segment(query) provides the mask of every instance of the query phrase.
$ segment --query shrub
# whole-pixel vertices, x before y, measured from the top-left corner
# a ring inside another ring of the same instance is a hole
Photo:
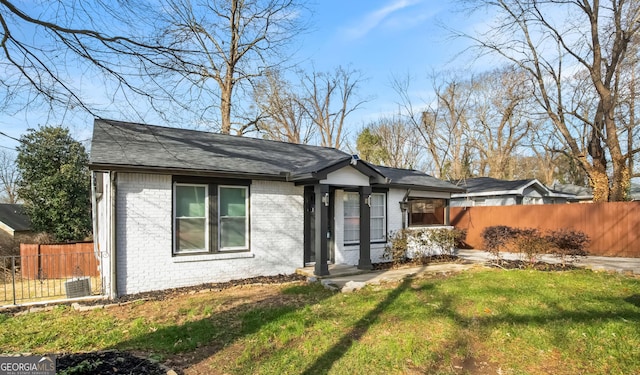
[[[435,229],[423,230],[421,238],[423,239],[422,245],[431,248],[438,248],[443,255],[454,256],[457,245],[466,238],[466,231],[460,230],[458,229],[439,228]]]
[[[492,227],[487,227],[482,231],[481,235],[483,239],[483,243],[486,250],[494,256],[496,260],[500,261],[500,251],[507,251],[510,244],[518,233],[518,229],[505,226],[490,226]]]
[[[404,263],[407,259],[407,252],[409,240],[411,233],[408,229],[401,229],[401,230],[390,232],[388,244],[385,247],[383,254],[383,259],[390,260],[394,266]]]
[[[415,262],[423,264],[427,264],[432,256],[441,254],[445,255],[454,256],[456,247],[466,236],[466,232],[458,229],[438,228],[433,229],[404,229],[390,233],[389,238],[389,243],[385,248],[383,255],[383,259],[389,259],[395,266],[404,263],[410,258]]]
[[[500,262],[500,251],[511,251],[521,253],[521,258],[530,264],[536,263],[542,254],[551,254],[560,258],[563,267],[570,263],[575,262],[579,257],[587,254],[585,250],[589,242],[588,236],[582,232],[568,229],[551,230],[547,231],[543,234],[538,229],[530,228],[514,228],[506,226],[492,226],[484,229],[482,233],[483,241],[485,248],[489,252]]]
[[[535,264],[539,259],[541,255],[546,253],[550,246],[550,245],[545,236],[542,235],[538,229],[530,228],[526,228],[524,229],[519,229],[513,240],[514,245],[516,249],[521,255],[524,261],[529,263],[531,265]]]
[[[550,252],[555,256],[559,257],[563,267],[570,263],[577,261],[579,257],[586,256],[587,254],[586,248],[590,240],[588,236],[583,232],[569,229],[559,229],[561,230],[549,231],[547,233],[546,238],[550,245]]]

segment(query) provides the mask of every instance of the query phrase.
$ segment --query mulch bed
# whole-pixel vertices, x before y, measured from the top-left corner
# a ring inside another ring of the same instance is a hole
[[[505,269],[525,269],[541,271],[562,271],[575,270],[579,268],[571,264],[567,264],[563,265],[559,263],[549,263],[540,261],[536,262],[528,262],[520,260],[508,260],[500,259],[502,260],[492,261],[487,263],[488,266],[493,267]]]
[[[167,374],[168,369],[160,364],[151,360],[139,357],[129,352],[110,351],[106,351],[86,353],[76,353],[60,355],[57,357],[56,374],[77,375],[92,375],[96,374],[107,375],[138,374],[151,375],[163,375]]]
[[[402,268],[411,267],[423,266],[432,264],[447,263],[459,263],[463,261],[459,257],[451,255],[439,255],[435,256],[422,257],[417,259],[406,259],[402,261],[396,262],[389,262],[373,263],[373,270],[385,270]]]

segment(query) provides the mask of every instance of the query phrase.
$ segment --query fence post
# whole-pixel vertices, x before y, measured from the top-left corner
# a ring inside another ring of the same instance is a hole
[[[12,282],[13,300],[13,304],[16,305],[17,304],[16,295],[16,286],[15,281],[16,277],[15,268],[15,256],[12,256]]]

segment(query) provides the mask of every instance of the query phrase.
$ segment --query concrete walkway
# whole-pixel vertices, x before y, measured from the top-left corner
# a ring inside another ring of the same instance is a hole
[[[493,259],[492,255],[485,251],[460,249],[457,255],[462,259],[462,263],[446,263],[389,270],[369,271],[358,270],[355,266],[339,265],[329,265],[330,275],[319,277],[313,275],[314,267],[306,267],[298,270],[299,273],[307,276],[313,280],[318,280],[327,288],[344,292],[349,292],[360,289],[367,285],[374,285],[384,282],[399,281],[408,277],[418,276],[429,273],[443,273],[458,272],[475,267],[481,267]],[[589,256],[579,260],[575,265],[596,271],[604,271],[626,273],[640,275],[640,258],[624,258]],[[519,254],[509,253],[500,253],[503,259],[519,259]],[[550,263],[559,263],[558,258],[544,255],[541,260]]]

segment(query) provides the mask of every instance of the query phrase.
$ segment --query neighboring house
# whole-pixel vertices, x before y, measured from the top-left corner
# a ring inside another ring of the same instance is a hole
[[[512,180],[514,181],[503,180],[487,177],[477,177],[457,181],[456,185],[465,189],[465,192],[452,194],[451,199],[451,206],[494,206],[517,205],[559,203],[566,203],[571,201],[574,197],[574,195],[551,190],[536,179]]]
[[[33,235],[30,219],[26,213],[22,204],[0,204],[0,255],[15,255],[19,254],[19,245],[20,241],[29,240]]]
[[[640,199],[640,185],[632,183],[631,182],[630,191],[630,200],[633,201],[639,201]]]
[[[417,171],[375,166],[336,149],[187,130],[96,119],[91,147],[90,164],[94,187],[94,238],[96,250],[104,252],[105,271],[115,276],[109,288],[111,296],[260,276],[294,273],[297,268],[314,263],[317,275],[328,274],[328,263],[356,265],[362,269],[371,269],[373,262],[380,262],[390,232],[406,227],[445,226],[449,225],[449,201],[452,193],[460,193],[461,188]]]
[[[588,187],[580,186],[573,184],[561,184],[555,181],[550,187],[552,191],[557,193],[569,195],[569,202],[574,203],[589,203],[593,202],[593,195],[591,189]]]

